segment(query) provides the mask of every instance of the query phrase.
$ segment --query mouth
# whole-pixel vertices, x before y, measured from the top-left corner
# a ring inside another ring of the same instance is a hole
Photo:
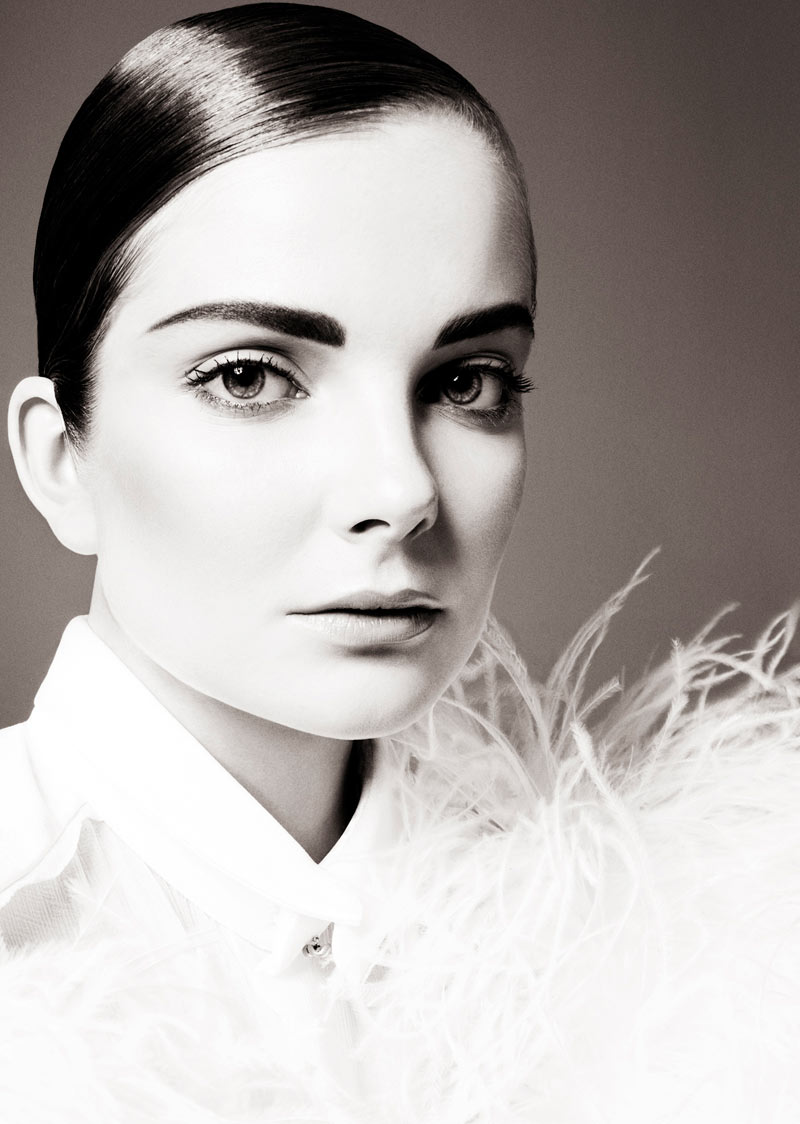
[[[408,641],[427,632],[442,615],[443,609],[431,596],[416,590],[402,590],[394,593],[384,593],[365,591],[339,598],[334,602],[315,609],[289,614],[299,622],[314,631],[325,634],[336,642],[355,647],[369,647]]]

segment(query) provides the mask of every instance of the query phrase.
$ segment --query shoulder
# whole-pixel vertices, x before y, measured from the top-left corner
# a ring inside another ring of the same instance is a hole
[[[25,722],[0,729],[0,768],[4,775],[7,768],[13,769],[25,751]],[[2,799],[2,792],[0,792],[0,799]]]
[[[63,863],[58,856],[59,849],[67,842],[70,823],[80,812],[80,799],[56,783],[38,759],[30,737],[28,722],[0,730],[0,907],[25,883],[52,876]]]
[[[381,933],[381,963],[402,963],[402,990],[387,973],[375,982],[376,994],[386,996],[388,1029],[403,1027],[404,1041],[447,1042],[447,1049],[471,1060],[471,1074],[494,1106],[533,1103],[546,1120],[648,1119],[658,1103],[660,1120],[798,1120],[797,1016],[800,996],[800,670],[783,661],[795,616],[778,619],[750,651],[704,632],[625,690],[585,695],[584,653],[606,620],[602,616],[584,632],[545,685],[533,685],[504,635],[491,625],[466,673],[429,721],[392,745],[400,767],[395,788],[410,838],[383,880],[401,904]],[[520,1042],[528,1045],[529,1066],[519,1066]],[[592,1089],[592,1112],[583,1098]]]
[[[35,767],[32,761],[26,736],[26,724],[23,723],[0,730],[0,886],[4,880],[3,875],[8,867],[11,850],[18,850],[22,839],[34,822],[39,819],[42,808],[42,795],[37,784]]]

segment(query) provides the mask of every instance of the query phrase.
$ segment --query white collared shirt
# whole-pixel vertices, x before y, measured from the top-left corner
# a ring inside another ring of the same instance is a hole
[[[333,924],[333,959],[357,964],[359,929],[370,901],[370,859],[396,835],[390,790],[378,751],[356,810],[342,837],[319,865],[163,707],[90,628],[85,617],[69,623],[50,670],[38,692],[30,720],[0,735],[0,938],[8,948],[26,949],[52,941],[125,941],[129,935],[164,968],[173,950],[200,945],[213,950],[214,965],[204,961],[199,973],[213,972],[225,980],[224,991],[241,986],[243,1002],[258,1006],[259,1018],[273,1019],[272,1041],[303,1043],[297,1063],[312,1068],[327,1060],[348,1085],[357,1081],[343,1036],[348,1019],[328,1008],[320,960],[302,954],[305,944]]]

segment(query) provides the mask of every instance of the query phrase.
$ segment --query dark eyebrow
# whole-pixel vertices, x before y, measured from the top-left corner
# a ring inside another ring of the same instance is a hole
[[[435,350],[452,344],[509,328],[522,328],[533,336],[534,332],[533,317],[529,308],[520,303],[505,303],[459,316],[448,322],[441,330],[434,345]]]
[[[339,322],[324,314],[258,302],[245,302],[233,301],[200,305],[180,311],[152,325],[151,331],[194,320],[215,320],[234,321],[251,324],[261,328],[335,347],[342,347],[345,342],[345,330]]]

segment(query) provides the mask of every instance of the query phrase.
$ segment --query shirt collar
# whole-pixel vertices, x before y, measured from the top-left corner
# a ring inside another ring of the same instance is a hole
[[[308,939],[331,921],[337,926],[358,927],[364,910],[358,890],[360,863],[391,840],[393,817],[381,754],[376,752],[357,809],[340,840],[318,865],[289,834],[162,705],[90,628],[86,618],[77,618],[68,624],[52,665],[36,697],[28,732],[38,756],[71,787],[78,785],[94,816],[101,819],[164,879],[207,913],[267,952],[276,971],[290,961]]]

